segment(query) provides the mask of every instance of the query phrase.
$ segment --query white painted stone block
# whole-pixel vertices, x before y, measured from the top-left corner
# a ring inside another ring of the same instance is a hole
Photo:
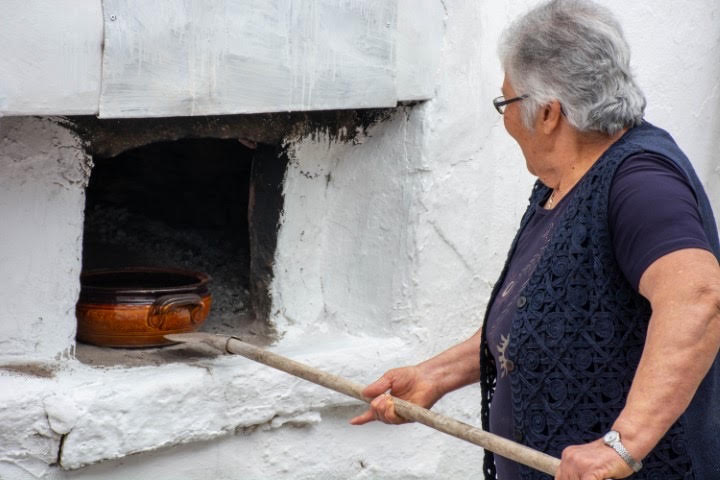
[[[79,291],[84,203],[84,191],[89,174],[89,160],[79,140],[74,133],[51,120],[30,117],[0,118],[0,217],[2,221],[0,232],[0,303],[3,307],[0,317],[0,361],[51,360],[73,348],[76,327],[75,304]]]
[[[101,0],[0,0],[0,115],[15,115],[56,114],[67,115],[96,114],[100,88],[102,31]]]
[[[396,27],[396,1],[378,0],[212,0],[164,0],[149,2],[142,0],[104,0],[105,44],[100,117],[176,116],[375,107],[390,107],[396,104],[394,35]]]
[[[392,107],[399,101],[427,99],[433,95],[442,39],[442,10],[440,0],[163,0],[151,2],[136,0],[0,0],[0,115],[58,115],[97,114],[104,118],[173,116]]]

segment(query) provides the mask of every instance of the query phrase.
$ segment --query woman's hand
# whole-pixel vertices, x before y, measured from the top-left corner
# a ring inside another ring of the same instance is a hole
[[[479,380],[479,350],[481,333],[479,329],[473,336],[432,358],[417,365],[389,370],[379,379],[365,388],[362,393],[366,398],[373,398],[369,410],[351,420],[351,424],[360,425],[376,420],[392,424],[398,424],[408,422],[396,414],[390,396],[383,394],[388,393],[394,396],[429,409],[445,394]]]
[[[587,444],[567,447],[562,453],[561,463],[555,477],[556,480],[601,480],[626,478],[634,472],[623,459],[600,439]]]
[[[379,379],[365,388],[362,393],[369,398],[374,398],[366,412],[352,419],[350,423],[354,425],[361,425],[376,420],[391,424],[398,424],[408,422],[396,414],[391,398],[384,393],[388,392],[394,396],[426,408],[429,408],[441,398],[443,394],[432,381],[428,379],[421,366],[410,366],[389,370]]]

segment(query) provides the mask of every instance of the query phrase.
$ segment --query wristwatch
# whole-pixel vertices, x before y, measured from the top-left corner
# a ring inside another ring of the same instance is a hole
[[[630,454],[621,441],[619,432],[612,430],[604,435],[603,442],[608,446],[614,449],[620,456],[632,469],[636,473],[640,471],[642,467],[642,462],[634,459]]]

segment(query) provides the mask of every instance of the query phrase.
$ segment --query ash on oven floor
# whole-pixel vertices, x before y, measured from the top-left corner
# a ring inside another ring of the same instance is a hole
[[[76,347],[75,354],[76,359],[85,364],[98,367],[112,367],[116,366],[131,367],[154,365],[161,365],[169,363],[191,363],[214,358],[224,353],[201,344],[190,346],[184,344],[145,348],[120,348],[102,347],[78,342]],[[214,324],[211,329],[205,328],[206,323],[200,330],[210,332],[236,336],[244,341],[259,346],[266,346],[272,343],[272,335],[268,332],[265,322],[256,322],[249,318],[242,320],[243,327],[239,329],[223,328]]]

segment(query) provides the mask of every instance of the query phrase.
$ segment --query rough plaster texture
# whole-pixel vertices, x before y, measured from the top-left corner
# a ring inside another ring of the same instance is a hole
[[[490,103],[503,81],[496,55],[497,38],[505,24],[536,1],[501,4],[441,2],[446,13],[443,52],[435,99],[403,113],[373,129],[365,140],[356,145],[328,144],[313,137],[295,141],[290,149],[296,160],[286,179],[286,220],[281,229],[277,286],[278,321],[293,325],[295,317],[327,317],[329,324],[365,325],[419,341],[430,351],[478,328],[490,288],[496,277],[534,180],[526,171],[521,153],[507,133]],[[720,45],[720,29],[716,28],[720,6],[710,1],[693,4],[691,9],[668,0],[650,5],[609,0],[603,3],[615,11],[623,24],[633,51],[633,66],[648,98],[647,119],[671,132],[694,163],[719,213],[720,97],[720,66],[713,53]],[[285,292],[300,290],[303,303],[294,306]],[[322,212],[329,220],[323,223],[308,221],[315,212]],[[313,282],[308,282],[302,273],[311,268]],[[342,296],[344,309],[333,307]]]
[[[330,133],[287,140],[291,163],[285,183],[285,210],[279,235],[273,298],[273,320],[283,335],[274,350],[362,382],[392,366],[418,361],[472,334],[480,325],[489,290],[498,273],[534,179],[525,171],[522,155],[506,133],[490,102],[503,82],[495,51],[498,34],[508,20],[536,1],[489,2],[437,1],[443,13],[443,38],[434,100],[421,105],[402,109],[352,144],[334,142]],[[419,426],[395,427],[376,425],[351,429],[345,422],[361,408],[338,396],[237,358],[222,357],[152,368],[94,369],[69,361],[50,379],[8,372],[0,376],[0,478],[108,479],[137,478],[428,478],[480,478],[480,450]],[[623,22],[633,49],[633,63],[649,102],[647,119],[669,130],[686,150],[705,183],[716,209],[720,209],[718,63],[713,53],[720,45],[717,23],[720,6],[711,0],[682,4],[667,0],[646,4],[606,0]],[[50,196],[40,173],[16,175],[12,181],[3,178],[10,170],[5,139],[0,156],[3,170],[2,217],[24,220],[21,239],[30,246],[45,223],[11,211]],[[445,397],[435,409],[477,425],[479,402],[475,386]],[[6,249],[3,237],[2,267],[20,268],[35,283],[52,274],[35,255],[19,261],[20,241]],[[4,292],[26,316],[3,319],[0,328],[25,332],[20,344],[29,346],[28,331],[20,328],[34,310],[17,281]],[[51,217],[76,218],[78,204],[65,199]],[[64,257],[51,250],[42,253],[67,270]],[[4,193],[8,188],[20,193],[29,188],[20,203]],[[48,279],[55,288],[77,272]],[[62,307],[46,302],[42,312],[62,312]],[[55,465],[62,442],[61,466]],[[39,156],[48,169],[47,152]],[[62,352],[68,338],[55,347]],[[26,135],[21,128],[11,138]]]
[[[0,269],[3,273],[0,291],[0,303],[5,306],[0,316],[0,361],[27,361],[52,359],[70,350],[74,346],[75,324],[75,304],[79,290],[80,255],[84,201],[84,191],[90,170],[89,161],[78,138],[70,131],[49,120],[26,117],[0,119],[0,215],[3,225],[0,235]]]
[[[95,369],[69,361],[50,378],[40,378],[18,372],[0,370],[0,478],[37,478],[60,479],[91,478],[246,478],[391,478],[423,477],[421,472],[450,473],[458,468],[440,450],[427,453],[426,458],[410,467],[402,457],[409,451],[421,450],[434,435],[424,427],[412,426],[387,432],[387,427],[378,425],[367,429],[350,427],[346,421],[364,408],[358,402],[239,357],[207,357],[188,364],[175,363],[157,367]],[[301,344],[289,344],[277,348],[277,352],[362,382],[368,379],[366,370],[380,370],[384,361],[400,362],[410,354],[400,339],[306,336]],[[433,444],[457,448],[469,454],[472,448],[453,438]],[[123,459],[89,468],[76,469],[102,460]],[[151,449],[159,452],[125,458]]]

